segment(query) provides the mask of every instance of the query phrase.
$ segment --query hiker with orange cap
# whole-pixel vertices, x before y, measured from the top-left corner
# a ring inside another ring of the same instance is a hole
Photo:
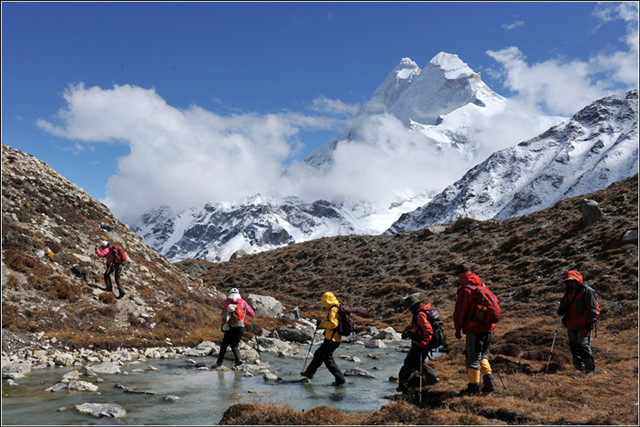
[[[595,365],[591,347],[591,332],[600,315],[598,298],[596,292],[591,288],[583,283],[583,275],[577,271],[571,270],[566,273],[563,281],[565,285],[565,292],[558,309],[558,315],[562,316],[563,325],[567,328],[569,344],[574,367],[587,375],[592,376],[595,370]]]
[[[461,339],[461,330],[465,335],[466,339],[465,348],[468,383],[467,388],[459,392],[464,395],[478,395],[481,391],[486,394],[495,390],[495,383],[488,357],[488,353],[492,334],[495,328],[495,323],[488,323],[478,320],[475,314],[476,303],[474,291],[478,288],[484,287],[480,277],[473,273],[469,264],[464,263],[456,266],[455,273],[458,277],[459,288],[457,292],[457,298],[453,314],[456,339]],[[480,391],[480,382],[482,376],[483,382],[483,387]]]

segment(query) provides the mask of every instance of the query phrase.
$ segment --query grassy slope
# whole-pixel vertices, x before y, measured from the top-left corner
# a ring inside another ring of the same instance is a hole
[[[459,220],[440,234],[419,231],[393,236],[349,236],[321,239],[217,264],[191,260],[181,263],[186,270],[200,264],[204,281],[220,289],[239,287],[241,291],[276,295],[288,308],[299,307],[304,315],[312,317],[321,315],[319,300],[324,291],[333,291],[340,301],[351,305],[360,324],[389,325],[401,330],[409,318],[401,308],[399,300],[409,294],[418,293],[438,309],[446,324],[450,353],[433,362],[443,381],[431,388],[425,409],[413,413],[408,423],[447,424],[565,424],[569,423],[636,424],[638,413],[638,270],[637,243],[625,243],[620,239],[627,229],[637,229],[637,180],[636,176],[595,193],[562,201],[552,208],[504,221]],[[472,263],[475,270],[500,298],[504,318],[497,327],[492,348],[494,366],[507,386],[506,391],[497,377],[498,392],[490,396],[462,398],[456,393],[466,385],[462,342],[457,342],[453,335],[452,315],[456,290],[451,273],[452,266],[463,259]],[[592,378],[581,376],[571,365],[565,329],[560,328],[548,374],[544,374],[557,322],[556,308],[563,293],[562,276],[569,269],[578,269],[599,295],[602,316],[593,346],[598,373]],[[334,414],[332,423],[371,423],[374,416],[379,424],[402,421],[397,415],[407,411],[390,408],[386,412],[361,416]],[[580,203],[584,197],[598,201],[605,215],[601,221],[585,228],[581,220]],[[268,416],[265,408],[244,407],[225,418],[224,422],[243,424],[253,417]],[[301,414],[281,415],[282,420],[308,422]],[[280,423],[275,415],[265,423]]]

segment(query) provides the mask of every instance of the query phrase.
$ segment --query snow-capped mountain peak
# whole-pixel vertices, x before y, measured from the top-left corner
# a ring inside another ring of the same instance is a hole
[[[430,60],[428,65],[439,69],[444,72],[445,79],[452,80],[468,77],[476,75],[473,70],[456,55],[444,52],[440,52]]]
[[[511,218],[549,207],[561,200],[602,189],[613,183],[632,176],[638,172],[638,89],[619,95],[614,95],[603,98],[582,109],[569,120],[551,128],[537,137],[514,146],[494,153],[486,160],[469,171],[458,181],[449,186],[424,206],[403,216],[391,226],[387,233],[394,233],[424,228],[434,224],[454,222],[461,218],[471,218],[481,220]]]
[[[440,52],[422,69],[410,58],[404,58],[387,76],[371,97],[350,119],[344,129],[304,160],[318,177],[331,173],[333,168],[357,159],[357,153],[365,153],[367,162],[355,162],[357,171],[379,173],[431,170],[427,163],[432,160],[447,162],[446,167],[459,171],[459,175],[493,151],[495,135],[508,135],[500,147],[512,147],[498,152],[466,174],[463,179],[450,186],[432,171],[432,176],[407,173],[397,187],[378,188],[369,200],[357,193],[360,200],[340,194],[329,200],[304,201],[296,196],[278,197],[261,194],[235,201],[218,201],[174,215],[166,208],[147,214],[132,229],[172,262],[194,257],[226,262],[237,250],[254,253],[316,238],[350,234],[375,234],[412,229],[465,216],[479,219],[507,217],[542,208],[559,199],[603,188],[605,184],[631,176],[638,167],[637,92],[628,94],[624,100],[615,97],[597,102],[582,110],[566,123],[567,118],[542,116],[517,108],[516,104],[493,92],[470,67],[456,55]],[[392,157],[394,164],[368,160],[377,156]],[[483,133],[486,142],[488,133],[491,143],[482,147]],[[390,175],[395,184],[400,178]]]

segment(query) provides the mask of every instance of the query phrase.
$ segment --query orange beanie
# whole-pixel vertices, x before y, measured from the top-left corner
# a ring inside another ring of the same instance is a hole
[[[580,284],[584,283],[583,282],[583,276],[577,271],[571,270],[566,273],[565,280],[575,280]]]

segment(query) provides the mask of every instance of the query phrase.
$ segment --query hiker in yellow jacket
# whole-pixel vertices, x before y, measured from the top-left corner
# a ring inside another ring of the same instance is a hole
[[[311,380],[323,361],[330,373],[334,375],[335,380],[331,385],[340,386],[344,385],[346,381],[333,356],[334,351],[339,347],[342,337],[336,330],[338,326],[338,308],[340,304],[332,292],[327,292],[323,294],[321,301],[327,311],[327,316],[325,321],[317,320],[317,329],[325,329],[324,341],[320,347],[315,351],[314,356],[310,364],[305,371],[301,372],[301,375]]]

